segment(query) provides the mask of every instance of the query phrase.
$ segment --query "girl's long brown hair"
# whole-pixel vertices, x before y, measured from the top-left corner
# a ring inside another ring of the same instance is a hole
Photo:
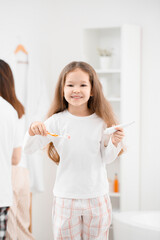
[[[48,119],[51,116],[56,113],[61,112],[68,108],[68,104],[64,97],[64,88],[66,77],[68,73],[73,71],[78,68],[87,73],[88,73],[90,82],[91,83],[92,91],[93,96],[89,98],[88,104],[88,108],[91,109],[91,112],[95,113],[101,118],[102,118],[107,125],[107,127],[111,127],[113,125],[117,125],[118,123],[111,106],[104,96],[102,89],[102,86],[95,71],[88,63],[82,62],[78,62],[74,61],[65,66],[60,75],[57,83],[55,91],[55,95],[47,116]],[[48,156],[58,165],[60,160],[60,158],[52,142],[48,144],[47,149]],[[119,155],[124,151],[122,149]]]
[[[25,111],[24,112],[24,108],[20,101],[17,99],[15,91],[14,79],[13,76],[10,66],[4,61],[0,59],[0,96],[2,97],[8,102],[12,105],[17,112],[18,116],[18,118],[21,118],[23,115]]]

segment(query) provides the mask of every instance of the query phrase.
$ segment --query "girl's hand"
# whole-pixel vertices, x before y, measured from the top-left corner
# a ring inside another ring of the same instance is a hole
[[[113,145],[114,144],[117,148],[118,143],[122,141],[122,140],[125,135],[124,136],[124,132],[123,128],[118,127],[114,128],[119,131],[114,132],[111,137]]]
[[[35,121],[37,122],[33,122],[30,127],[29,130],[30,137],[31,136],[38,135],[47,136],[47,133],[46,128],[43,122],[39,122]]]

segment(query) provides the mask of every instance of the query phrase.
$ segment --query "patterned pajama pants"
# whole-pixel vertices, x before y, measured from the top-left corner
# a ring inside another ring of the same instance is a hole
[[[110,199],[108,195],[105,195],[97,198],[87,199],[67,199],[56,197],[54,197],[53,208],[53,214],[52,212],[53,220],[53,230],[54,240],[93,240],[107,240],[109,235],[109,229],[111,222],[111,215],[112,209]]]
[[[0,210],[0,240],[5,240],[6,238],[6,231],[7,227],[8,213],[9,207],[1,207]]]

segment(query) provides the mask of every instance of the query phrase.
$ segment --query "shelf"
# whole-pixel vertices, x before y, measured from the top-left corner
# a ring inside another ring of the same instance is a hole
[[[121,70],[119,69],[96,69],[96,71],[95,69],[96,73],[101,74],[103,74],[112,73],[110,74],[115,73],[121,73]]]
[[[131,129],[126,132],[125,140],[127,141],[127,151],[120,157],[121,161],[117,160],[106,166],[108,179],[113,179],[116,171],[120,177],[119,181],[121,188],[120,193],[109,192],[113,208],[114,209],[123,211],[125,210],[138,209],[139,203],[139,178],[131,178],[130,173],[134,168],[134,175],[139,176],[139,156],[140,148],[139,150],[140,128],[139,124],[140,122],[140,86],[141,48],[141,30],[140,26],[127,24],[119,27],[93,28],[84,29],[83,34],[83,53],[84,61],[89,63],[94,68],[102,87],[103,93],[106,99],[108,100],[112,107],[118,122],[126,122],[130,117],[134,118],[137,123],[135,129]],[[103,49],[113,49],[113,54],[111,58],[110,67],[102,68],[102,67],[98,52],[97,53],[98,48]],[[135,97],[135,92],[138,92],[136,99]],[[129,186],[135,186],[132,188]]]
[[[120,193],[117,193],[111,192],[109,193],[110,197],[120,197]]]

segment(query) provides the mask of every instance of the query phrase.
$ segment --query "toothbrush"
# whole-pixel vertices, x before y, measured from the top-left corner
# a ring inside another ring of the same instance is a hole
[[[107,128],[104,130],[104,134],[108,134],[108,135],[113,133],[117,131],[119,131],[114,128],[119,127],[124,128],[129,126],[133,124],[134,123],[136,122],[134,121],[131,122],[127,123],[118,125],[111,127]]]
[[[51,133],[47,131],[47,135],[48,134],[55,137],[63,137],[69,139],[70,139],[70,136],[68,135],[60,135],[53,133]]]

